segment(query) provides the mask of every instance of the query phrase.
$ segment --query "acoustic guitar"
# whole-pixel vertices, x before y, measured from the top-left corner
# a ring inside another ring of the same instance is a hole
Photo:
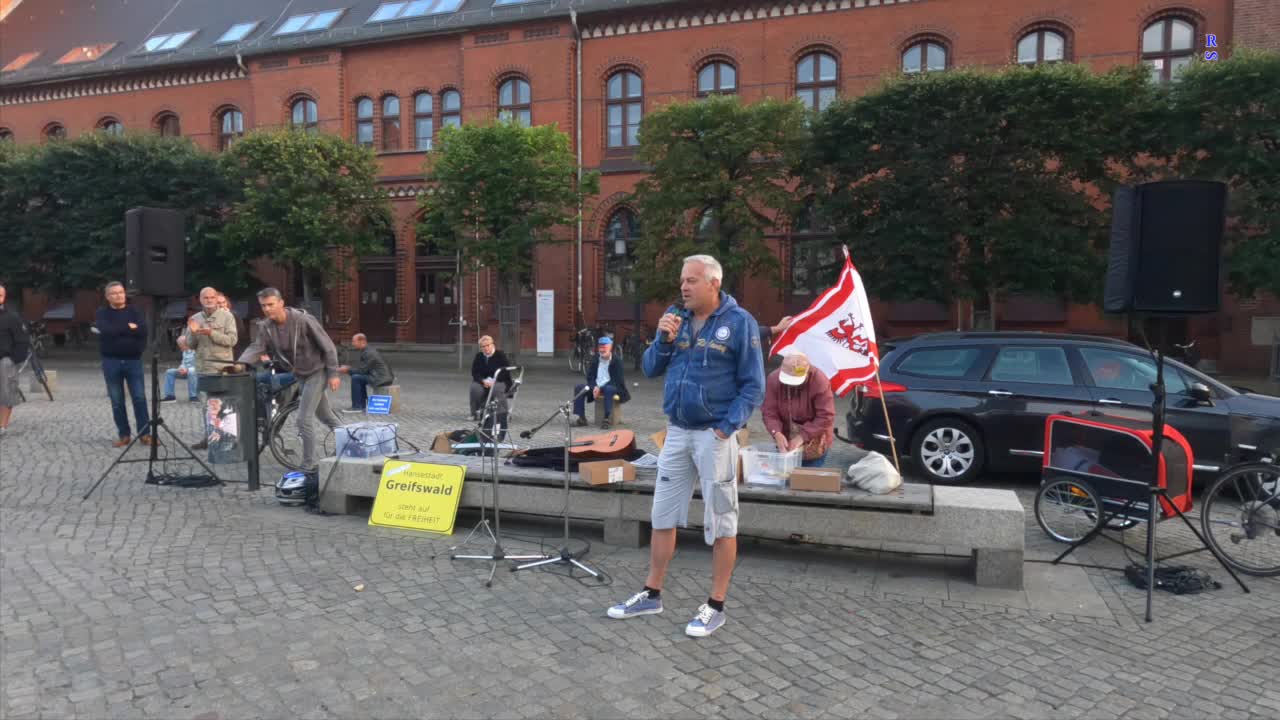
[[[635,437],[633,431],[623,429],[595,435],[585,436],[576,439],[569,447],[570,470],[575,471],[580,462],[614,459],[632,460],[637,454]],[[560,470],[564,469],[565,446],[550,446],[530,449],[516,452],[510,462],[518,466],[546,468]]]

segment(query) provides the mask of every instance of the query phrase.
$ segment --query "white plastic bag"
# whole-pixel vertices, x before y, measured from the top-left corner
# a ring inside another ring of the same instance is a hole
[[[877,452],[870,452],[849,467],[847,473],[850,482],[853,486],[874,494],[888,494],[902,485],[902,478],[889,459]]]

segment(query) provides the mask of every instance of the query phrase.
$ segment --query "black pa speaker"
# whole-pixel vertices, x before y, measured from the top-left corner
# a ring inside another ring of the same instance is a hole
[[[1172,181],[1117,188],[1113,198],[1113,220],[1103,308],[1108,312],[1144,312],[1166,314],[1214,313],[1219,307],[1221,242],[1225,221],[1226,185],[1216,182],[1194,181]]]
[[[150,208],[132,208],[125,213],[126,249],[125,287],[128,293],[153,296],[180,297],[187,294],[184,288],[185,258],[185,223],[181,211]]]

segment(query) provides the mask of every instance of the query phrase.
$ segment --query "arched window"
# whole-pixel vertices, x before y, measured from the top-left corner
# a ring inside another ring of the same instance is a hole
[[[433,97],[428,91],[414,95],[414,125],[415,149],[421,151],[428,151],[432,149],[434,133],[434,114]]]
[[[1064,61],[1067,56],[1067,45],[1066,36],[1060,31],[1050,28],[1044,28],[1029,32],[1023,35],[1016,45],[1016,63],[1023,65],[1032,65],[1044,63],[1052,63]]]
[[[902,72],[907,73],[932,72],[945,71],[948,66],[948,49],[939,39],[928,38],[930,39],[921,39],[910,44],[902,53]]]
[[[1193,21],[1180,17],[1170,17],[1153,22],[1145,28],[1142,38],[1142,62],[1150,68],[1151,80],[1158,82],[1167,82],[1178,78],[1182,71],[1191,64],[1194,56],[1196,29]]]
[[[45,128],[43,135],[46,141],[58,141],[66,138],[66,131],[65,127],[57,123],[52,123]]]
[[[829,221],[817,206],[813,197],[807,199],[801,212],[796,218],[792,229],[790,274],[791,282],[791,295],[805,297],[817,295],[833,284],[836,276],[834,230]]]
[[[0,128],[0,143],[9,142],[14,142],[14,135],[12,131],[7,128]]]
[[[457,127],[461,125],[461,93],[455,90],[447,90],[441,94],[442,116],[442,127]]]
[[[155,119],[154,124],[156,129],[162,137],[179,137],[181,134],[179,117],[175,113],[167,112],[161,114]]]
[[[838,91],[838,64],[834,56],[825,52],[812,52],[802,57],[796,66],[796,95],[811,110],[823,110],[836,98]]]
[[[504,121],[513,122],[523,127],[531,127],[531,88],[529,82],[521,78],[511,78],[501,83],[499,90],[499,119]]]
[[[105,118],[100,120],[97,129],[105,134],[117,136],[124,134],[124,127],[121,122],[114,118]]]
[[[620,71],[610,76],[607,82],[607,98],[606,102],[607,122],[607,146],[614,149],[634,147],[638,145],[638,134],[643,112],[643,86],[641,78],[637,73],[630,71]]]
[[[318,132],[318,105],[314,99],[303,97],[294,101],[291,107],[291,128],[303,130],[308,133],[314,134]]]
[[[708,63],[699,70],[698,79],[697,96],[704,97],[715,94],[734,94],[737,90],[737,69],[732,63],[718,60]]]
[[[604,253],[605,257],[604,296],[611,299],[632,299],[635,295],[635,285],[633,274],[635,248],[640,236],[638,219],[634,212],[629,209],[624,208],[616,211],[610,219],[606,229]]]
[[[398,96],[388,95],[382,99],[382,117],[381,121],[382,137],[382,151],[398,151],[401,146],[401,135],[400,102]]]
[[[356,102],[356,144],[363,146],[373,146],[374,129],[373,125],[374,105],[372,100],[368,98],[359,98]]]
[[[219,149],[224,151],[231,147],[244,133],[244,120],[242,112],[234,108],[230,108],[221,112],[219,120]]]

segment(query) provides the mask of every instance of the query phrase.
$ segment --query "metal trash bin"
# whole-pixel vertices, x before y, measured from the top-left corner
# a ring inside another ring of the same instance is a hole
[[[198,389],[205,395],[202,406],[205,438],[208,444],[208,458],[210,463],[219,464],[246,462],[257,457],[256,410],[256,391],[254,375],[248,373],[199,375]]]

